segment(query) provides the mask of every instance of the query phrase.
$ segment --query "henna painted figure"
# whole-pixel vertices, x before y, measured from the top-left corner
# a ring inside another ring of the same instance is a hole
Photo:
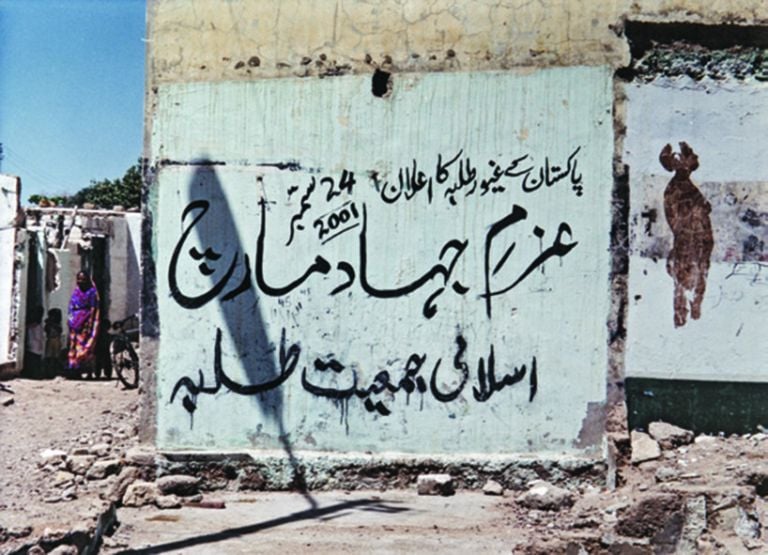
[[[714,245],[712,228],[710,219],[711,205],[692,182],[689,175],[699,167],[698,157],[687,143],[680,142],[680,153],[673,153],[671,145],[667,144],[660,153],[660,163],[666,170],[676,172],[664,191],[664,205],[665,215],[673,234],[673,246],[667,258],[667,271],[674,281],[674,318],[675,328],[686,324],[690,304],[690,317],[697,320],[700,316],[712,250]]]

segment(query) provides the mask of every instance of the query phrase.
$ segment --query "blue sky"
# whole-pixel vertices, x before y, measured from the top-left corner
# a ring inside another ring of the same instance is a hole
[[[21,176],[22,180],[22,201],[25,205],[29,195],[40,193],[51,195],[76,192],[94,180],[119,178],[142,155],[142,144],[145,37],[145,2],[141,0],[0,0],[0,140],[4,147],[4,158],[0,171]]]

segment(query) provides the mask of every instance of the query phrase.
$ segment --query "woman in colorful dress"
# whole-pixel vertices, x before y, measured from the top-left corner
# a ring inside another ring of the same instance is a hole
[[[77,284],[70,299],[68,314],[69,336],[68,367],[72,376],[79,376],[84,370],[92,374],[99,326],[99,294],[89,275],[82,271],[77,274],[76,280]]]

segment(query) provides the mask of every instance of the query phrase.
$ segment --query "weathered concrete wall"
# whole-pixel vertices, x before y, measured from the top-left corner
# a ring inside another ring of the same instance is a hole
[[[0,366],[15,360],[14,335],[14,317],[16,313],[14,297],[14,277],[16,269],[15,261],[16,257],[16,229],[19,212],[19,179],[13,176],[5,175],[0,175],[0,262],[0,319]]]
[[[150,41],[149,70],[152,84],[167,82],[250,80],[268,77],[315,76],[370,72],[373,66],[386,66],[399,73],[504,69],[521,66],[607,65],[616,68],[629,63],[629,47],[621,35],[622,24],[626,19],[651,21],[743,24],[768,21],[768,6],[760,0],[651,0],[637,3],[631,0],[586,1],[557,0],[496,2],[489,0],[440,0],[433,2],[387,0],[379,2],[348,1],[324,2],[280,1],[265,2],[219,1],[155,0],[148,2]]]
[[[673,35],[681,23],[758,28],[768,22],[768,6],[759,1],[515,2],[501,6],[490,2],[194,2],[163,0],[148,3],[149,31],[146,154],[150,161],[145,224],[144,357],[149,387],[157,393],[145,409],[145,422],[158,425],[147,437],[165,448],[286,447],[333,450],[396,450],[419,453],[552,451],[582,453],[601,442],[606,384],[620,394],[626,367],[638,368],[633,333],[661,336],[652,318],[672,305],[662,261],[647,280],[635,251],[641,202],[662,211],[664,176],[645,191],[646,176],[664,144],[687,138],[674,136],[685,101],[668,101],[624,80],[637,47],[625,34],[629,23],[660,24]],[[553,232],[565,222],[561,237],[578,243],[572,251],[546,263],[502,295],[492,296],[493,316],[488,318],[483,292],[514,265],[548,253]],[[588,184],[577,197],[575,177],[529,195],[511,165],[516,161],[567,167],[570,155]],[[502,167],[504,190],[473,202],[433,190],[443,163],[456,155],[454,193],[473,189],[464,160],[477,167],[477,184],[491,188],[494,168]],[[526,381],[498,389],[485,404],[460,381],[466,361],[472,380],[487,380],[491,343],[496,365],[507,364],[505,375],[528,360]],[[456,411],[439,402],[429,381],[436,361],[456,375],[443,386],[459,388]],[[761,166],[747,176],[706,178],[734,195],[766,178]],[[426,355],[413,378],[423,371],[425,398],[404,395],[411,354]],[[494,251],[518,205],[536,228],[505,236],[507,251]],[[452,239],[468,242],[461,255],[434,255]],[[726,60],[709,71],[717,80],[738,72]],[[746,74],[753,83],[762,73],[759,47]],[[544,358],[560,379],[544,386]],[[537,356],[536,394],[531,402],[530,367]],[[729,326],[741,313],[738,307],[720,312]],[[733,116],[724,85],[720,109]],[[667,89],[673,96],[692,87],[680,82]],[[757,360],[765,352],[754,346],[743,356]],[[763,202],[752,199],[742,208],[762,211]],[[734,211],[713,216],[724,225]],[[669,240],[659,236],[658,248],[669,250]],[[634,145],[656,151],[651,159]],[[733,133],[754,133],[747,124]],[[727,236],[743,246],[735,230]],[[376,296],[393,289],[392,299]],[[401,192],[399,176],[410,183]]]
[[[152,159],[163,161],[156,179],[158,193],[157,256],[160,323],[158,442],[164,447],[276,447],[287,433],[296,448],[339,451],[466,452],[577,451],[593,445],[579,434],[591,407],[604,401],[608,294],[610,206],[611,106],[609,73],[602,69],[570,68],[533,72],[430,74],[399,77],[387,100],[372,95],[368,76],[346,76],[331,80],[283,79],[260,83],[162,85],[154,127]],[[204,106],[220,106],[213,115]]]
[[[662,79],[648,84],[634,84],[628,87],[628,118],[625,161],[632,167],[631,192],[630,318],[628,328],[627,375],[637,377],[703,379],[723,381],[768,381],[768,343],[763,339],[768,297],[768,163],[762,138],[768,134],[768,84],[760,82],[672,82]],[[658,159],[664,145],[672,142],[675,153],[680,150],[678,141],[688,142],[699,163],[686,182],[675,178],[675,172],[666,170]]]

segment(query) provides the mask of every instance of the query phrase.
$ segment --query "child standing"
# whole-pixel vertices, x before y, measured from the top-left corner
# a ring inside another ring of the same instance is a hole
[[[23,376],[30,378],[40,378],[42,373],[42,358],[44,347],[44,335],[42,322],[44,311],[42,306],[35,306],[30,311],[27,323],[26,332],[26,343]]]
[[[48,377],[53,377],[61,371],[62,367],[61,361],[62,343],[61,339],[63,330],[62,323],[62,311],[56,307],[48,311],[48,315],[45,321],[44,331],[46,336],[44,359],[43,364],[45,372]]]

